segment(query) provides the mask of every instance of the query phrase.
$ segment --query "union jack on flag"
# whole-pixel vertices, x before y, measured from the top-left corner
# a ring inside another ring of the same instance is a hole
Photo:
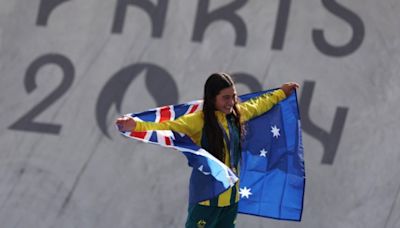
[[[240,190],[239,213],[248,214],[278,219],[300,221],[302,216],[305,176],[300,121],[296,94],[294,93],[276,105],[266,113],[248,122],[248,131],[242,146],[242,157],[240,165]],[[187,157],[189,164],[197,175],[192,174],[190,194],[190,202],[195,203],[214,198],[231,187],[238,181],[238,177],[223,163],[196,144],[187,136],[181,133],[168,130],[151,130],[143,132],[121,132],[124,136],[145,142],[179,150]],[[183,115],[202,110],[202,99],[184,104],[166,106],[153,109],[140,113],[126,114],[137,121],[160,122],[176,119]],[[263,91],[239,96],[242,102],[270,91]],[[200,176],[197,171],[201,172]]]

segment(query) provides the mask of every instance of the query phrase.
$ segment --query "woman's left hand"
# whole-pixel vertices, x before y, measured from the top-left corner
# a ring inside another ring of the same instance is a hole
[[[299,84],[295,82],[286,82],[288,83],[284,83],[281,87],[281,88],[284,92],[287,98],[290,94],[291,94],[293,90],[299,88]]]

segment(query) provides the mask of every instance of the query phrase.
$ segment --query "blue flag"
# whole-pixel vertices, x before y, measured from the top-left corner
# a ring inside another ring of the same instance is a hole
[[[305,175],[300,121],[296,94],[294,93],[290,96],[276,105],[266,113],[249,121],[247,133],[245,140],[242,146],[242,154],[240,178],[240,190],[239,213],[249,214],[266,217],[287,220],[300,221],[302,213],[305,182]],[[265,92],[262,92],[245,95],[240,98],[244,101]]]
[[[276,105],[266,113],[249,121],[245,140],[242,144],[242,159],[240,165],[240,190],[239,213],[248,214],[284,220],[300,221],[302,213],[305,182],[303,151],[299,113],[296,94],[294,93]],[[191,178],[190,203],[195,203],[214,198],[231,187],[238,181],[238,177],[224,164],[192,141],[189,137],[183,134],[167,130],[151,130],[143,132],[120,132],[125,136],[149,143],[154,143],[166,147],[177,149],[185,155],[189,164],[194,170]],[[162,122],[176,119],[183,115],[202,110],[202,101],[198,100],[184,104],[156,108],[140,113],[126,114],[138,121]],[[257,92],[240,96],[242,102],[270,91]]]

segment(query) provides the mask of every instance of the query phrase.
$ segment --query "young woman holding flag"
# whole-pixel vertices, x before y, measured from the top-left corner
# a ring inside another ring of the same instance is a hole
[[[225,73],[213,73],[206,81],[204,88],[203,110],[198,112],[182,116],[177,119],[160,123],[134,121],[133,118],[127,117],[117,118],[116,123],[120,131],[170,130],[186,134],[198,145],[205,149],[215,157],[221,161],[239,176],[238,172],[241,150],[241,139],[245,133],[244,124],[249,120],[266,112],[279,102],[289,96],[293,90],[299,87],[298,83],[291,82],[283,84],[280,89],[274,91],[239,104],[234,83],[231,77]],[[186,227],[235,227],[239,197],[238,191],[239,185],[238,181],[234,186],[212,199],[199,202],[193,202],[190,192],[189,201],[188,215],[186,223]]]

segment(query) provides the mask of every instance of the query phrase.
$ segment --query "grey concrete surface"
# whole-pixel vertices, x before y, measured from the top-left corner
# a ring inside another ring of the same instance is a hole
[[[0,1],[0,227],[42,227],[94,227],[98,228],[157,227],[183,227],[186,217],[189,170],[185,158],[178,152],[121,138],[113,126],[113,119],[121,113],[135,112],[165,104],[183,102],[201,98],[203,82],[214,71],[225,71],[236,75],[238,91],[244,93],[261,88],[276,87],[287,81],[297,81],[303,86],[299,91],[303,121],[306,173],[307,177],[303,217],[301,223],[280,221],[245,215],[238,215],[237,227],[320,228],[400,228],[400,153],[399,149],[400,83],[400,2],[396,0],[375,1],[371,0],[283,0],[279,1],[243,0],[203,0],[199,1],[169,0],[114,1],[98,0],[75,1],[24,0]]]

